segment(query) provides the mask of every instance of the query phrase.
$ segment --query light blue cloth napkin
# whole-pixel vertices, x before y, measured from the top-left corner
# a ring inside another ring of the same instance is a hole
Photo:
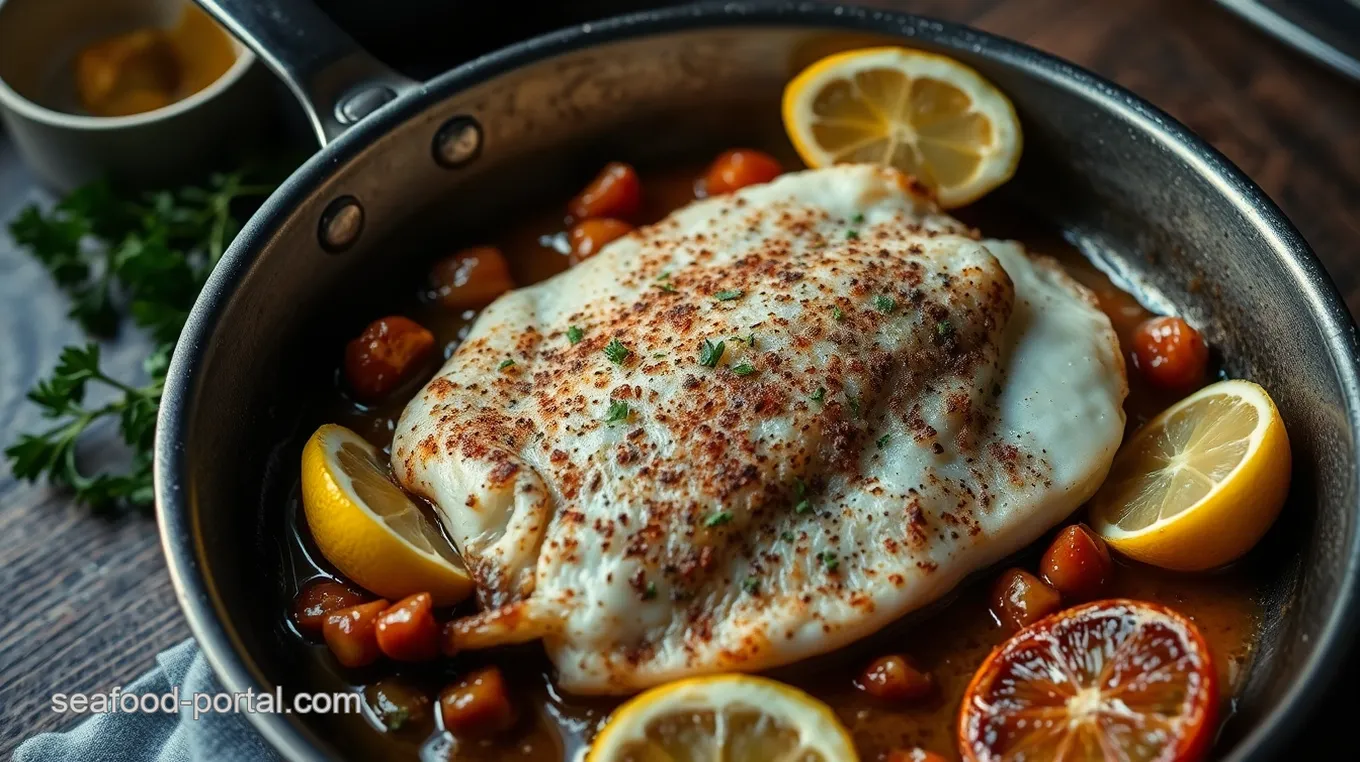
[[[69,732],[39,734],[21,744],[13,754],[13,762],[273,762],[281,758],[259,735],[244,716],[233,713],[204,713],[195,721],[192,706],[180,706],[178,713],[165,712],[92,714]],[[223,689],[193,640],[189,639],[157,655],[157,668],[139,678],[122,692],[134,694],[165,694],[178,685],[180,697],[222,693]]]

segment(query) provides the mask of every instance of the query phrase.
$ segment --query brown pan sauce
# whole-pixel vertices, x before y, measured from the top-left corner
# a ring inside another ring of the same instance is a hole
[[[364,720],[345,715],[314,718],[328,741],[355,757],[545,762],[573,761],[620,701],[559,694],[551,683],[551,665],[537,645],[465,654],[427,664],[397,664],[385,661],[360,670],[343,670],[320,643],[294,635],[288,647],[307,685],[286,686],[294,690],[338,690],[344,685],[367,694],[369,707]],[[918,746],[957,760],[955,733],[958,708],[967,683],[988,652],[1008,637],[988,609],[988,589],[999,568],[986,571],[964,586],[955,599],[913,616],[871,639],[772,675],[803,688],[831,705],[851,732],[864,761],[884,759],[891,750]],[[1223,720],[1230,717],[1252,655],[1261,612],[1261,580],[1237,568],[1206,574],[1175,574],[1117,559],[1109,595],[1159,602],[1195,620],[1210,647],[1220,678]],[[989,200],[979,209],[964,210],[960,216],[989,235],[1021,239],[1031,251],[1056,256],[1075,278],[1094,292],[1127,351],[1134,328],[1152,314],[1058,236],[1028,229],[1022,216],[1009,217]],[[459,739],[437,728],[438,691],[476,667],[498,665],[506,676],[516,711],[514,726],[491,741]],[[563,202],[487,241],[461,241],[461,245],[495,244],[505,253],[515,283],[527,286],[569,267]],[[407,400],[435,369],[432,364],[425,375],[389,400],[370,407],[353,403],[340,384],[320,395],[313,424],[334,422],[350,427],[381,447],[389,447],[395,422]],[[937,687],[931,698],[899,707],[888,706],[857,689],[851,680],[869,661],[888,653],[902,653],[931,674]],[[633,219],[651,223],[692,200],[705,163],[642,172],[645,205]],[[310,541],[295,490],[286,508],[288,565],[280,611],[287,612],[292,596],[307,579],[333,574]],[[445,358],[458,344],[477,316],[472,310],[452,314],[418,284],[403,312],[433,332]],[[1129,362],[1130,395],[1126,403],[1129,432],[1176,400],[1142,382]],[[392,694],[422,694],[432,702],[409,713],[397,730],[384,730],[378,716],[383,702],[376,694],[385,685]],[[1050,534],[1013,561],[1033,572]],[[786,168],[800,165],[782,156]]]

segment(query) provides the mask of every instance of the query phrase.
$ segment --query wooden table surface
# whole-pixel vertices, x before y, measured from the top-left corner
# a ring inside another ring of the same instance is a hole
[[[1329,268],[1353,312],[1360,312],[1360,88],[1254,30],[1208,0],[916,0],[877,3],[958,21],[1019,40],[1081,64],[1139,93],[1209,140],[1250,175],[1289,215]],[[114,520],[97,517],[44,487],[15,483],[6,466],[0,466],[0,697],[0,760],[28,735],[69,726],[76,719],[49,711],[53,692],[104,691],[126,683],[154,665],[154,655],[189,635],[169,583],[152,517],[132,516]],[[80,337],[63,319],[65,305],[42,271],[0,233],[0,445],[41,423],[22,393],[54,364],[59,347]],[[0,219],[8,219],[28,200],[40,198],[9,144],[0,135]],[[109,348],[115,367],[136,368],[139,344],[131,337]]]

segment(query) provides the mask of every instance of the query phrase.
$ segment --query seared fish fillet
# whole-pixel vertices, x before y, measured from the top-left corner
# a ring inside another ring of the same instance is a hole
[[[598,256],[546,282],[507,294],[488,308],[441,371],[406,408],[396,430],[391,462],[402,484],[432,501],[479,585],[483,612],[456,624],[458,644],[467,649],[542,638],[565,691],[620,694],[697,673],[767,669],[843,646],[942,596],[965,577],[1030,543],[1085,501],[1102,481],[1122,437],[1126,376],[1115,333],[1088,293],[1050,261],[1030,256],[1014,243],[986,240],[937,210],[895,171],[868,166],[841,166],[791,175],[723,197],[699,201],[606,247]]]

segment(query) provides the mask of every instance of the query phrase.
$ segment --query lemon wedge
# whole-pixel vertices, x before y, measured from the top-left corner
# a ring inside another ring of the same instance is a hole
[[[385,456],[351,429],[330,424],[321,426],[303,447],[301,485],[304,510],[309,528],[322,554],[344,575],[367,590],[394,601],[421,592],[429,592],[437,605],[451,605],[469,596],[474,586],[465,568],[439,530],[389,477]]]
[[[953,208],[972,202],[1012,177],[1022,151],[1021,129],[1013,107],[1005,95],[971,68],[947,57],[905,48],[886,47],[849,51],[824,58],[804,70],[785,87],[782,110],[784,126],[795,149],[810,168],[849,162],[874,163],[896,167],[933,190],[942,208]]]
[[[1273,401],[1261,386],[1247,381],[1233,380],[1211,384],[1177,403],[1143,426],[1121,449],[1106,480],[1093,499],[1090,512],[1091,525],[1113,548],[1134,559],[1173,570],[1196,571],[1225,565],[1247,552],[1265,533],[1282,509],[1290,481],[1291,452],[1284,424]]]
[[[592,745],[586,762],[855,762],[859,760],[850,737],[829,707],[800,690],[772,680],[745,675],[722,675],[688,679],[659,686],[643,693],[617,708]]]

